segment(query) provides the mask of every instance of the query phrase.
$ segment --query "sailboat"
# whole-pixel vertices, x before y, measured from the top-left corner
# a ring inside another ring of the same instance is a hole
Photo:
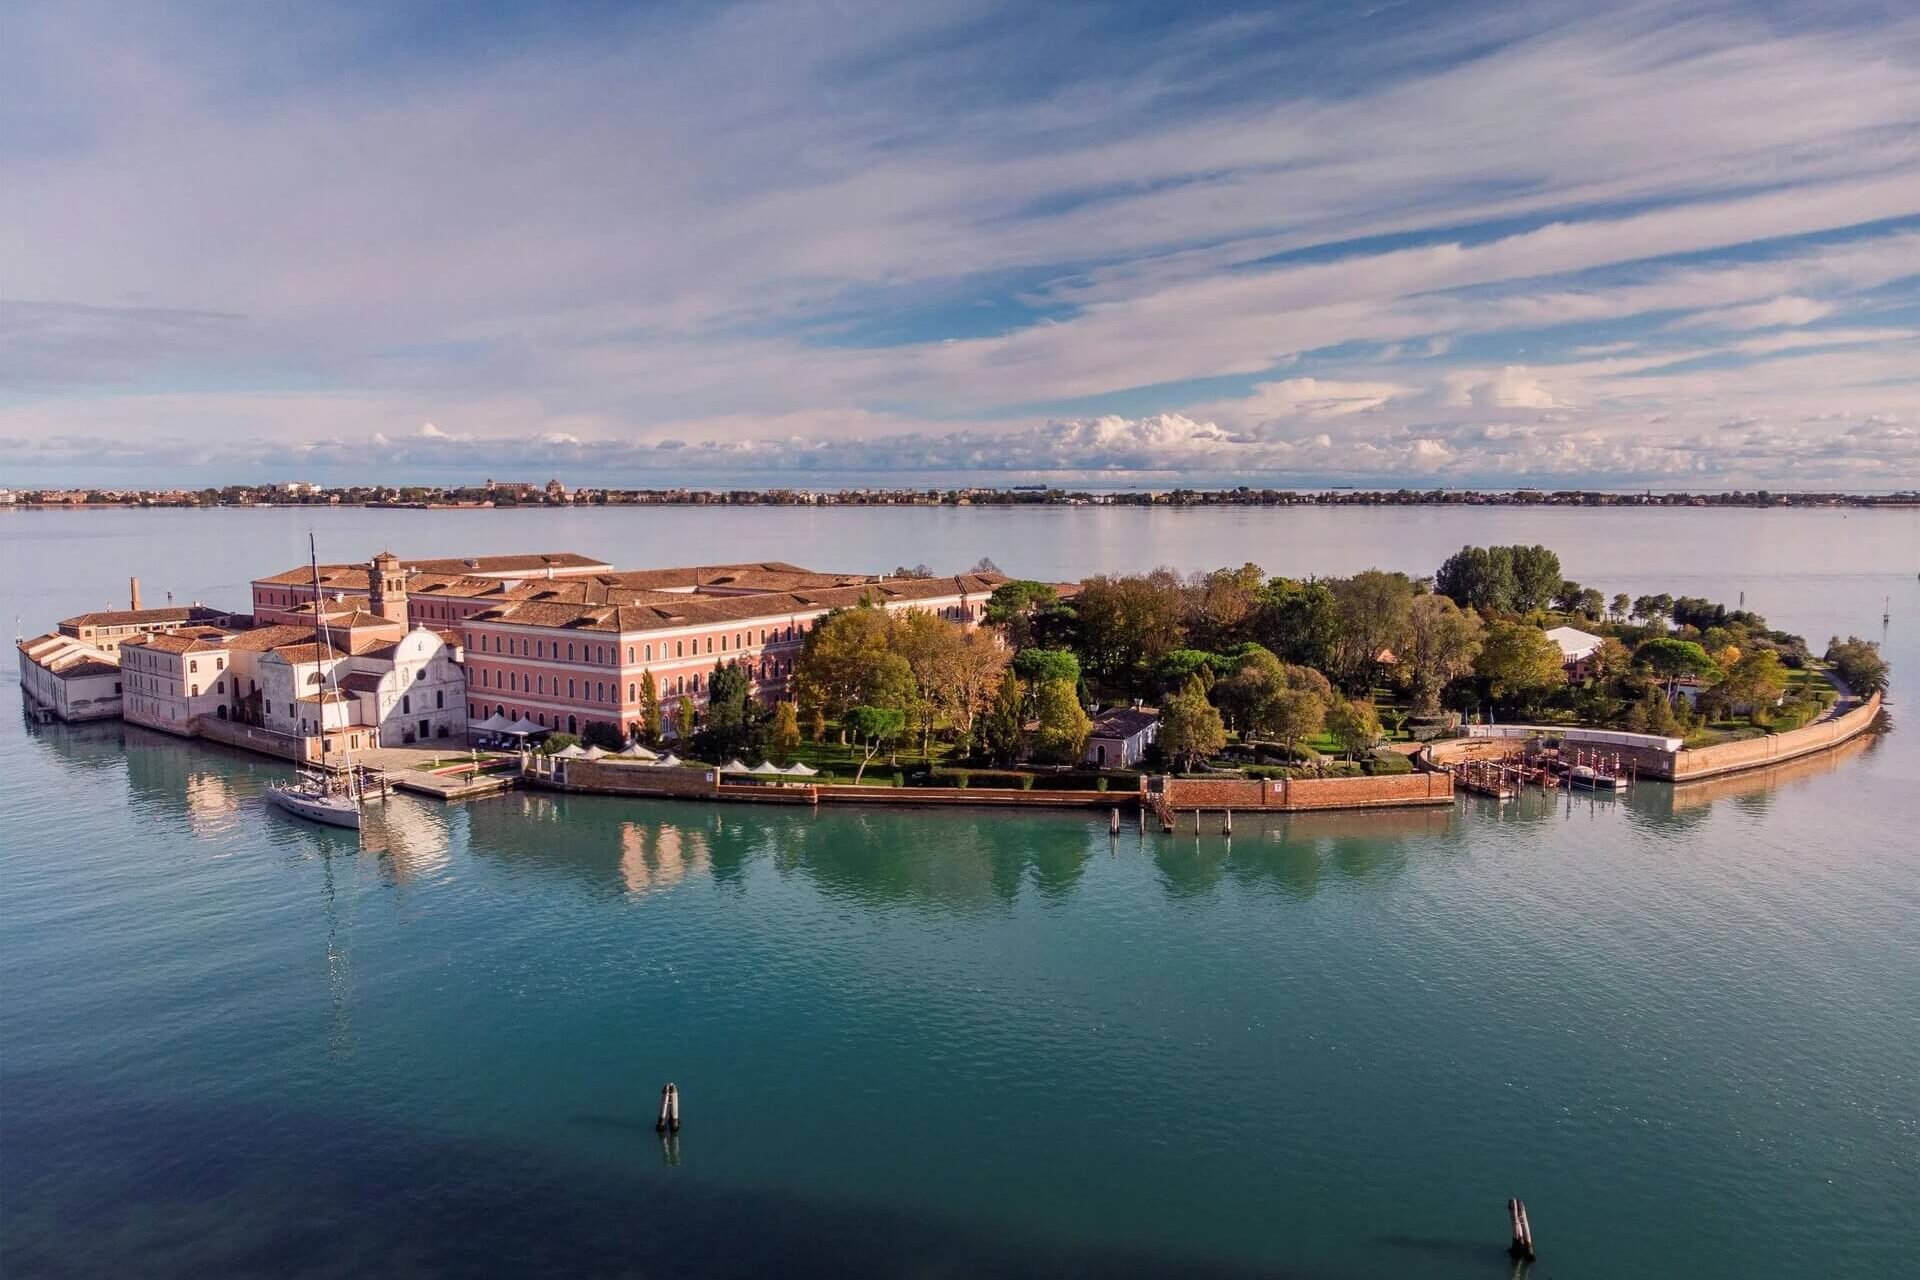
[[[344,754],[341,774],[335,775],[327,770],[326,708],[330,703],[323,697],[319,710],[321,747],[318,772],[305,772],[294,782],[269,784],[266,791],[269,802],[294,815],[315,822],[357,830],[361,827],[361,804],[348,750]],[[315,628],[323,647],[322,665],[329,694],[339,693],[331,665],[331,645],[322,610],[323,599],[317,565],[317,551],[310,531],[310,557],[313,571]]]

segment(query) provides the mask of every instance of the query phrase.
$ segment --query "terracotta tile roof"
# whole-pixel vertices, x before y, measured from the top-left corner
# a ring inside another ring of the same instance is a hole
[[[312,638],[315,632],[311,625],[277,624],[235,633],[227,643],[227,649],[262,652]]]
[[[95,626],[160,625],[218,619],[234,616],[226,612],[202,605],[187,605],[135,610],[105,611],[87,613],[62,620],[61,626]]]
[[[495,622],[551,628],[623,633],[785,618],[793,614],[854,606],[869,598],[878,604],[899,604],[964,595],[982,596],[1006,579],[1001,575],[966,574],[928,579],[893,579],[855,586],[841,586],[812,591],[776,592],[738,596],[674,595],[637,604],[589,604],[536,600],[507,605],[476,615],[472,623]]]
[[[377,692],[382,677],[378,674],[367,672],[352,672],[339,680],[339,688],[355,694]]]
[[[173,632],[141,634],[124,641],[122,648],[134,646],[176,654],[195,652],[225,652],[229,634],[214,627],[190,627]]]
[[[1094,718],[1090,736],[1099,738],[1120,739],[1128,738],[1158,721],[1158,712],[1128,708],[1115,708],[1104,712]]]
[[[601,569],[610,568],[605,562],[573,552],[559,552],[414,560],[398,557],[409,575],[424,574],[446,578],[480,574],[542,574],[549,567],[559,570]],[[368,563],[350,564],[327,564],[318,566],[323,589],[366,592]],[[314,572],[312,565],[305,565],[253,580],[257,585],[311,586]]]

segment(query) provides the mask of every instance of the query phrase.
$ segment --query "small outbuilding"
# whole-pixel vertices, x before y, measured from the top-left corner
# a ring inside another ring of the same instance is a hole
[[[1137,766],[1144,758],[1147,748],[1156,740],[1159,727],[1158,711],[1135,708],[1114,708],[1095,716],[1083,759],[1084,763],[1100,768],[1119,768]]]
[[[1563,665],[1570,679],[1576,680],[1585,679],[1591,659],[1603,643],[1603,638],[1570,626],[1561,626],[1547,630],[1546,635],[1562,652]]]

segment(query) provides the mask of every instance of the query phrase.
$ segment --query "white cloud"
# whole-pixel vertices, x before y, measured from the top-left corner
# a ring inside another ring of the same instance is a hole
[[[1833,313],[1833,304],[1801,296],[1781,295],[1765,301],[1736,306],[1701,311],[1675,322],[1677,327],[1706,327],[1741,330],[1807,325]]]

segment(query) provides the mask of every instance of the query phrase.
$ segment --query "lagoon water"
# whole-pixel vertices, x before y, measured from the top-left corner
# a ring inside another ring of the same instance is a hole
[[[1237,822],[1234,834],[1108,835],[1103,816],[736,810],[522,793],[453,808],[398,798],[370,819],[364,842],[274,817],[259,799],[281,765],[117,725],[29,728],[11,679],[0,687],[0,1271],[8,1275],[934,1275],[1506,1276],[1504,1198],[1528,1199],[1547,1277],[1913,1275],[1920,1250],[1920,748],[1896,703],[1891,733],[1810,763],[1684,790],[1647,783],[1623,801],[1530,797],[1505,807]],[[248,577],[301,562],[310,525],[328,558],[571,548],[627,566],[772,557],[825,567],[966,566],[983,554],[1022,575],[1061,576],[1163,562],[1190,569],[1254,560],[1277,572],[1346,572],[1373,564],[1425,573],[1462,542],[1544,541],[1590,586],[1738,599],[1819,645],[1834,632],[1885,638],[1899,689],[1920,671],[1920,513],[1522,510],[1189,511],[660,509],[605,512],[11,512],[0,516],[0,604],[33,632],[74,611],[118,605],[134,572],[148,594],[244,604]],[[669,1150],[651,1128],[660,1082],[680,1083],[687,1126]]]

